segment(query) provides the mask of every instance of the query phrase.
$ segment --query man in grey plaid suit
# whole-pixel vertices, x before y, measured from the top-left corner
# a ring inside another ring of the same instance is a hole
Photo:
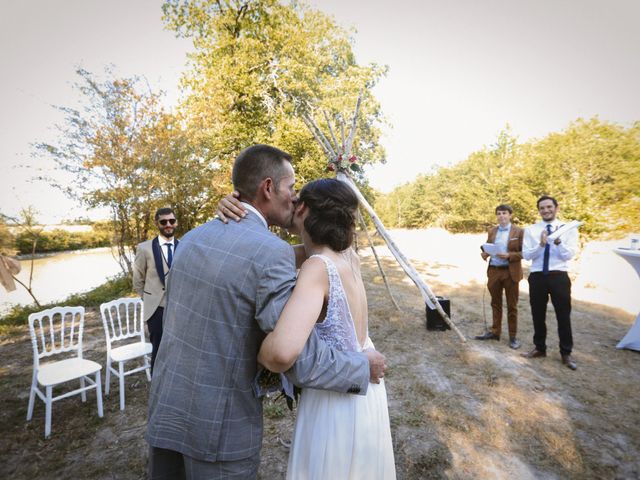
[[[168,281],[163,340],[157,356],[151,388],[148,427],[146,437],[150,445],[150,478],[256,478],[262,438],[262,400],[255,395],[252,384],[257,372],[257,354],[265,333],[272,330],[294,286],[296,273],[296,260],[293,248],[269,231],[267,225],[291,226],[295,201],[295,178],[290,155],[267,145],[256,145],[241,152],[235,161],[232,175],[234,186],[248,211],[246,219],[238,223],[213,220],[185,234],[173,261],[171,277]],[[335,351],[312,333],[303,351],[287,377],[299,386],[365,395],[369,381],[377,381],[385,368],[383,355],[372,350],[363,353]]]

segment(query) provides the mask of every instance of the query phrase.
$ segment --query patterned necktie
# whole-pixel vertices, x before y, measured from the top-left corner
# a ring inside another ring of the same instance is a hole
[[[550,245],[548,240],[545,246],[543,261],[543,269],[542,271],[543,275],[548,275],[549,269],[550,246]],[[549,234],[551,234],[551,226],[549,223],[546,227],[548,235]]]
[[[172,245],[173,244],[169,243],[164,244],[167,246],[168,253],[167,258],[167,264],[169,268],[171,268],[172,260],[173,260],[172,249]]]

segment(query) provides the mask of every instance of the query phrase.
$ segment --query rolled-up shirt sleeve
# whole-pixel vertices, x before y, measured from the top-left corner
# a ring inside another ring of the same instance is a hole
[[[557,250],[559,255],[562,260],[567,261],[574,257],[576,255],[578,248],[578,230],[574,228],[565,234],[561,236],[561,243],[557,245]]]
[[[544,247],[540,246],[540,237],[536,238],[535,232],[536,230],[533,226],[526,229],[524,239],[522,255],[525,260],[532,260],[536,258],[542,254],[544,250]]]

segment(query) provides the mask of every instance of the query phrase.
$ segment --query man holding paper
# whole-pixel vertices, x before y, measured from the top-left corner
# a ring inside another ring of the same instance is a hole
[[[512,210],[511,206],[503,204],[496,207],[495,212],[498,225],[489,229],[487,241],[482,247],[481,257],[485,260],[489,259],[487,274],[488,279],[487,286],[491,296],[491,302],[493,321],[491,330],[475,337],[478,340],[500,340],[502,319],[502,295],[503,289],[506,297],[509,340],[510,348],[518,349],[521,345],[516,337],[518,312],[517,307],[519,292],[519,283],[523,276],[521,264],[524,230],[511,224]]]
[[[534,327],[534,349],[521,355],[527,358],[546,357],[546,312],[549,296],[553,304],[557,320],[560,352],[563,364],[574,371],[578,368],[571,356],[573,345],[570,316],[571,310],[571,283],[568,273],[568,261],[575,256],[578,246],[578,230],[579,222],[572,222],[565,225],[557,219],[558,203],[555,198],[544,195],[537,200],[537,207],[542,221],[527,228],[525,233],[523,253],[524,258],[532,261],[529,278],[530,302]]]

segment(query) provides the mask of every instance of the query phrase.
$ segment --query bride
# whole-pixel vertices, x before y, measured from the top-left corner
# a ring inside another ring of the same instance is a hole
[[[284,372],[292,366],[314,327],[324,341],[339,350],[360,351],[374,347],[368,335],[368,315],[366,295],[360,271],[359,258],[351,248],[355,227],[355,216],[359,201],[348,185],[334,179],[322,179],[308,183],[301,191],[294,215],[294,225],[301,234],[307,259],[301,267],[295,288],[281,315],[273,332],[268,334],[260,349],[258,360],[271,371]],[[377,384],[369,384],[366,396],[312,389],[303,390],[299,402],[287,472],[287,479],[395,479],[395,469],[384,380]]]

